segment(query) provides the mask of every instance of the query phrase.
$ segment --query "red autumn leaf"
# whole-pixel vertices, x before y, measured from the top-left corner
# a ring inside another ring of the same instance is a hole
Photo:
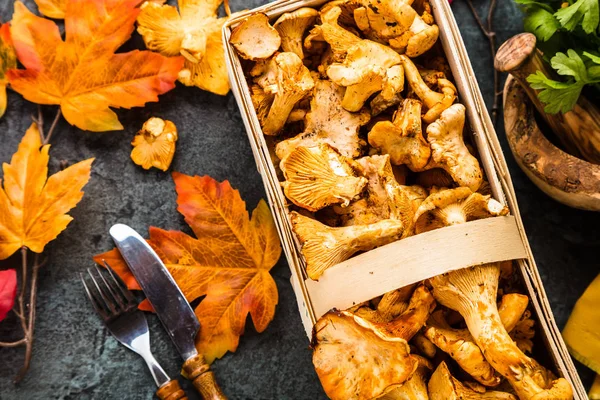
[[[188,176],[178,173],[173,173],[178,195],[178,207],[197,238],[178,231],[167,231],[151,226],[149,242],[163,261],[189,301],[206,296],[194,310],[201,324],[201,331],[196,340],[197,348],[209,362],[221,357],[228,351],[235,351],[245,328],[245,322],[249,313],[257,331],[262,332],[273,318],[278,296],[276,285],[269,272],[280,257],[281,248],[273,220],[267,205],[261,201],[250,218],[238,191],[233,189],[227,181],[220,183],[209,177]],[[97,263],[105,259],[132,290],[140,288],[115,249],[94,258]],[[143,304],[139,307],[147,310],[147,304]]]
[[[10,311],[13,307],[17,289],[17,281],[16,272],[13,268],[8,270],[0,271],[0,321],[2,321]]]

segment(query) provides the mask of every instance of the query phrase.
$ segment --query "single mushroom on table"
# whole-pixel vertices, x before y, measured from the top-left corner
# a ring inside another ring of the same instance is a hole
[[[269,58],[278,50],[281,45],[281,38],[278,32],[269,23],[269,19],[267,15],[263,13],[255,13],[246,18],[237,26],[233,30],[229,41],[235,48],[240,56],[246,59],[253,60],[257,60]]]
[[[315,83],[308,69],[303,65],[302,61],[296,54],[289,52],[284,52],[276,55],[274,58],[275,83],[264,88],[265,92],[275,93],[273,102],[262,127],[264,135],[275,135],[279,133],[284,126],[294,106],[308,94],[313,88]]]
[[[292,138],[279,142],[275,150],[278,158],[283,159],[295,148],[299,146],[311,147],[323,143],[327,143],[337,150],[344,157],[353,158],[359,156],[364,143],[359,137],[359,129],[369,121],[370,117],[369,113],[351,113],[341,107],[344,90],[345,89],[328,80],[317,80],[313,92],[313,96],[310,103],[310,112],[306,114],[304,132]]]
[[[144,124],[131,143],[133,148],[130,156],[134,163],[141,166],[145,169],[149,169],[152,167],[165,171],[170,167],[175,151],[178,138],[177,128],[173,122],[155,117],[151,117]]]
[[[448,79],[438,79],[437,85],[441,92],[437,92],[433,90],[424,82],[418,69],[409,57],[401,55],[401,62],[405,71],[405,78],[408,82],[411,88],[427,108],[427,112],[423,116],[423,120],[429,124],[439,118],[443,111],[450,107],[455,102],[457,89]]]
[[[363,177],[358,177],[352,168],[349,160],[342,156],[328,144],[324,143],[317,146],[311,147],[298,146],[281,161],[280,166],[286,180],[282,184],[286,197],[296,205],[313,212],[330,205],[335,204],[348,205],[363,189],[367,183],[367,179]]]
[[[533,359],[525,355],[518,347],[504,327],[497,308],[496,300],[500,270],[498,263],[493,263],[457,270],[430,278],[434,296],[439,303],[460,313],[464,319],[468,329],[476,343],[481,349],[486,359],[498,373],[505,377],[521,400],[530,400],[573,399],[573,393],[570,384],[563,378],[557,378],[548,370]]]
[[[313,329],[313,363],[322,385],[328,397],[333,400],[370,400],[380,397],[406,382],[417,370],[419,363],[418,357],[411,355],[408,343],[404,339],[389,336],[368,321],[349,312],[332,310],[319,319]]]
[[[404,229],[403,223],[397,220],[387,219],[368,225],[356,225],[345,227],[332,227],[325,225],[318,221],[295,212],[291,212],[290,217],[293,229],[302,245],[301,251],[305,258],[307,274],[311,279],[316,280],[330,267],[343,261],[360,251],[366,251],[392,242],[402,237]]]
[[[460,104],[454,104],[442,112],[440,118],[428,126],[426,130],[427,136],[427,140],[431,147],[431,159],[426,169],[435,168],[442,168],[449,174],[458,185],[468,187],[473,191],[477,191],[483,182],[483,175],[477,158],[472,155],[463,140],[463,132],[465,121],[465,107]]]
[[[507,207],[503,205],[488,195],[485,196],[478,193],[473,193],[469,188],[463,187],[452,189],[447,189],[435,191],[423,201],[417,210],[414,218],[415,230],[417,234],[440,228],[447,226],[459,224],[479,219],[507,215],[509,211]]]
[[[273,26],[279,33],[281,37],[281,46],[284,52],[294,52],[300,59],[304,59],[303,42],[304,33],[309,26],[311,26],[318,16],[318,12],[314,9],[305,7],[292,12],[282,14],[273,25]]]
[[[421,117],[421,101],[414,99],[405,99],[402,105],[395,113],[393,121],[381,121],[376,123],[368,134],[368,140],[370,145],[385,154],[389,154],[391,163],[395,165],[406,165],[413,171],[420,171],[428,164],[431,154],[431,148],[423,136],[422,132]]]
[[[486,391],[482,393],[472,389],[462,383],[452,376],[445,362],[440,363],[428,382],[429,399],[432,400],[517,400],[517,397],[509,393],[496,391]]]

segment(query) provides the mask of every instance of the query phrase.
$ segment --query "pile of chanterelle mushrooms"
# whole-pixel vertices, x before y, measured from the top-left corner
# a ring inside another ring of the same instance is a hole
[[[309,278],[318,279],[326,269],[358,253],[416,234],[477,219],[508,214],[508,209],[492,198],[472,146],[464,143],[465,107],[458,102],[449,67],[437,42],[439,31],[426,0],[334,0],[317,9],[305,7],[278,17],[272,25],[267,16],[258,12],[244,19],[232,32],[230,41],[244,61],[254,107],[273,156],[278,158],[284,194],[290,202],[292,227],[301,244]],[[533,329],[528,296],[507,291],[498,299],[499,276],[512,272],[511,263],[477,266],[434,277],[425,282],[394,291],[346,311],[330,311],[317,322],[313,338],[314,364],[326,392],[331,399],[516,399],[571,399],[573,393],[566,379],[558,378],[524,353],[531,353]]]

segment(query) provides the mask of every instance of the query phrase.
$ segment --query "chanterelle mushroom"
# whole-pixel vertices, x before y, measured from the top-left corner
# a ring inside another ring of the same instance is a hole
[[[264,125],[266,119],[274,99],[274,95],[270,93],[265,92],[263,88],[255,84],[250,87],[251,95],[252,102],[256,112],[258,118],[261,125]]]
[[[469,188],[461,187],[459,188],[442,190],[432,194],[425,199],[416,212],[414,221],[416,234],[447,226],[468,222],[474,220],[496,216],[508,215],[508,208],[489,196],[484,196],[478,193],[473,193]]]
[[[474,191],[478,190],[483,180],[482,172],[478,160],[470,153],[463,140],[463,131],[465,119],[465,107],[460,104],[456,104],[443,111],[440,118],[427,127],[427,139],[431,147],[431,158],[428,168],[442,168],[449,174],[458,185],[468,187]]]
[[[416,66],[408,56],[401,55],[401,62],[405,71],[405,78],[417,96],[421,99],[428,110],[423,116],[423,120],[427,123],[432,123],[441,115],[444,110],[448,108],[455,102],[457,90],[454,85],[446,79],[438,79],[438,86],[442,93],[436,92],[429,88],[422,78]]]
[[[322,143],[327,143],[333,147],[342,155],[349,158],[360,156],[361,148],[363,143],[358,135],[360,127],[368,122],[370,118],[369,113],[350,113],[341,107],[344,89],[329,81],[319,79],[315,84],[313,97],[310,103],[310,112],[306,115],[304,132],[293,138],[282,141],[276,147],[277,156],[282,159],[298,146],[310,147]]]
[[[483,385],[490,386],[495,386],[500,383],[500,379],[492,367],[487,361],[467,329],[453,329],[446,321],[440,309],[431,315],[423,332],[426,337],[434,344],[453,358],[462,369]],[[499,308],[499,315],[503,325],[508,332],[512,331],[525,312],[528,302],[527,296],[512,293],[503,296]]]
[[[282,40],[278,31],[269,24],[269,19],[267,15],[263,13],[255,13],[243,20],[237,27],[233,29],[230,39],[230,43],[234,46],[240,56],[246,59],[252,60],[265,59],[272,56],[278,50],[281,45]]]
[[[433,47],[439,36],[439,30],[438,26],[434,24],[432,25],[427,24],[418,14],[414,19],[409,31],[411,35],[407,42],[406,51],[405,53],[408,57],[413,58],[418,57]],[[393,46],[392,40],[389,44]]]
[[[400,65],[396,65],[387,69],[385,78],[380,93],[371,100],[370,105],[373,117],[377,115],[389,108],[398,104],[402,101],[401,93],[404,88],[404,68]]]
[[[354,11],[354,18],[357,25],[369,39],[384,43],[392,39],[397,38],[408,32],[417,14],[415,10],[410,5],[411,2],[390,0],[360,0],[361,6]]]
[[[312,345],[314,350],[313,363],[322,385],[329,398],[333,400],[370,400],[380,397],[408,380],[418,368],[418,358],[409,354],[410,350],[408,344],[404,339],[388,336],[369,322],[349,312],[333,310],[321,317],[314,326]]]
[[[159,118],[153,117],[145,121],[142,128],[134,138],[131,144],[134,147],[131,153],[131,158],[135,164],[139,165],[146,169],[153,167],[166,171],[169,167],[173,158],[178,138],[177,128],[173,122]]]
[[[286,180],[282,184],[286,197],[295,204],[310,211],[315,211],[332,204],[347,204],[359,194],[367,183],[367,179],[363,177],[358,177],[350,165],[349,160],[342,156],[328,144],[324,143],[314,147],[298,147],[281,161],[280,166]]]
[[[349,258],[358,251],[366,251],[393,242],[401,237],[404,229],[401,221],[387,219],[368,225],[358,225],[335,228],[327,226],[314,219],[305,216],[293,211],[290,215],[292,227],[302,245],[302,252],[306,260],[308,277],[316,281],[326,269]]]
[[[452,376],[445,362],[439,364],[436,370],[432,375],[428,383],[428,389],[430,400],[476,400],[480,399],[495,400],[518,400],[515,396],[509,393],[496,391],[489,391],[482,393],[471,389],[463,384]]]
[[[421,122],[421,101],[413,99],[405,99],[402,106],[396,112],[393,122],[387,121],[381,121],[376,123],[368,134],[368,138],[369,144],[384,154],[389,154],[391,163],[397,165],[406,164],[411,170],[416,171],[422,170],[428,163],[431,155],[431,150],[429,145],[423,136]]]
[[[394,177],[388,155],[373,155],[356,160],[355,167],[361,175],[368,179],[365,196],[358,200],[354,201],[347,207],[335,207],[334,210],[341,215],[342,226],[369,224],[388,218],[402,221],[405,227],[403,237],[413,234],[413,219],[417,209],[426,196],[425,190],[417,186],[405,186],[398,184]]]
[[[299,58],[304,59],[303,45],[303,38],[305,30],[311,25],[312,25],[319,13],[315,9],[304,7],[292,12],[282,14],[273,26],[279,33],[281,37],[281,46],[284,52],[292,52],[299,56]]]
[[[412,356],[418,360],[418,367],[414,374],[401,386],[394,389],[383,396],[378,398],[378,400],[429,400],[427,385],[427,379],[433,369],[433,365],[426,359],[417,355]]]
[[[338,20],[342,12],[341,8],[338,5],[325,10],[320,13],[322,24],[318,25],[320,33],[325,41],[329,44],[333,52],[338,55],[345,55],[349,48],[363,40],[356,35],[340,26]]]
[[[434,290],[434,296],[441,304],[458,312],[462,315],[473,338],[484,354],[486,359],[494,368],[499,373],[507,379],[521,400],[564,399],[572,399],[573,395],[571,385],[563,378],[555,378],[553,374],[531,358],[525,355],[517,346],[504,327],[498,313],[496,299],[500,269],[498,263],[492,263],[454,271],[431,278],[430,282]]]
[[[276,83],[267,92],[275,93],[275,97],[268,114],[264,122],[263,129],[264,134],[269,135],[275,135],[282,129],[286,121],[294,106],[312,90],[314,86],[314,81],[308,69],[303,65],[302,61],[296,54],[288,52],[276,54],[274,59],[276,75]]]

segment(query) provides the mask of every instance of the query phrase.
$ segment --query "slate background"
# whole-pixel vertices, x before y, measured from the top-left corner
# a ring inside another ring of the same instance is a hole
[[[149,116],[158,116],[172,120],[178,126],[180,138],[172,169],[188,174],[209,175],[219,180],[229,179],[252,208],[265,196],[235,101],[231,95],[222,97],[179,85],[176,89],[145,108],[119,112],[125,131],[100,134],[82,132],[61,121],[52,142],[50,171],[57,172],[61,159],[71,163],[90,157],[96,157],[90,182],[83,200],[71,214],[75,219],[64,233],[48,247],[49,262],[40,275],[34,355],[29,375],[19,386],[13,386],[12,379],[22,364],[24,349],[0,349],[0,399],[46,400],[91,399],[151,399],[155,390],[153,382],[142,360],[111,338],[89,306],[77,276],[92,264],[91,256],[113,247],[107,233],[113,223],[124,222],[145,233],[150,225],[190,232],[176,209],[174,185],[169,174],[156,171],[144,171],[129,160],[131,138]],[[279,289],[280,299],[275,318],[264,333],[256,334],[250,320],[237,352],[215,362],[213,367],[224,390],[230,399],[321,399],[325,397],[311,363],[311,356],[290,284],[286,262],[283,257],[272,271]],[[598,251],[600,247],[600,215],[571,209],[550,200],[529,181],[513,162],[501,125],[498,130],[512,174],[526,228],[558,325],[563,326],[576,300],[598,272]],[[463,0],[455,0],[453,8],[486,100],[490,105],[493,97],[491,61],[486,42]],[[0,162],[8,162],[38,108],[11,91],[6,116],[0,120]],[[177,375],[182,362],[154,315],[148,315],[155,355],[172,377]],[[494,20],[499,43],[522,30],[522,16],[511,0],[499,1]],[[14,316],[0,324],[0,336],[6,341],[19,334]],[[231,0],[231,6],[234,11],[254,7],[267,1]],[[0,17],[4,22],[11,18],[13,1],[3,0],[0,5]],[[55,113],[56,107],[46,106],[44,112],[48,127]],[[487,15],[487,1],[475,0],[476,6],[482,15]],[[186,381],[181,379],[190,399],[198,398]],[[593,375],[581,366],[582,377],[588,385]],[[0,269],[20,261],[14,258],[0,264]],[[133,46],[143,46],[140,37],[134,37]],[[35,10],[34,1],[26,0],[26,5]]]

